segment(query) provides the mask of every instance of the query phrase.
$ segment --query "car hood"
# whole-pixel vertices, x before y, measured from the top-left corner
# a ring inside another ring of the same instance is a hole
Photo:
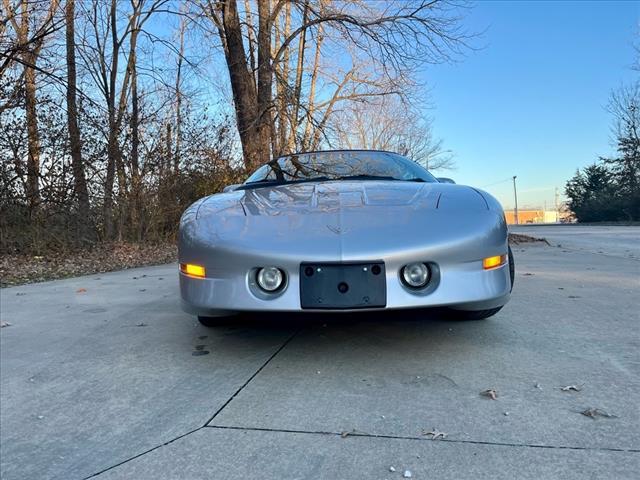
[[[474,238],[496,238],[504,242],[504,216],[489,204],[483,193],[468,187],[450,184],[391,181],[336,181],[284,185],[242,190],[207,197],[187,210],[182,219],[180,244],[183,252],[190,248],[196,251],[203,247],[215,247],[219,255],[267,255],[271,258],[295,257],[308,259],[311,251],[315,260],[352,260],[372,258],[394,251],[410,252],[424,249],[426,242],[436,250],[445,251]]]
[[[382,209],[392,208],[398,210],[422,210],[460,208],[468,210],[487,209],[487,203],[479,192],[469,187],[449,184],[391,181],[330,181],[273,186],[248,189],[211,196],[201,203],[197,217],[223,213],[250,216],[303,215],[362,210],[362,213],[373,213]]]

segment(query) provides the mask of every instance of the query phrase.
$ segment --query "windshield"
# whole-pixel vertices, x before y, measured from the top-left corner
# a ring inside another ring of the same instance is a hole
[[[430,182],[437,183],[437,179],[431,175],[428,171],[414,162],[400,155],[388,152],[372,151],[332,151],[297,154],[276,159],[264,165],[254,172],[246,181],[243,187],[259,186],[264,183],[275,184],[311,181],[348,180],[374,180],[379,179],[388,180]]]

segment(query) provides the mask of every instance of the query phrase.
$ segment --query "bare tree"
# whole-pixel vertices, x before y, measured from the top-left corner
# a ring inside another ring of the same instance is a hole
[[[254,167],[268,159],[270,151],[291,148],[289,138],[298,134],[299,119],[301,79],[298,67],[291,86],[288,63],[293,59],[302,66],[307,34],[323,28],[324,34],[331,33],[333,40],[370,59],[378,65],[378,74],[391,78],[407,77],[407,73],[424,62],[436,63],[448,60],[463,51],[467,37],[460,29],[460,19],[456,12],[455,5],[445,1],[418,0],[383,4],[355,1],[335,2],[327,0],[316,3],[303,0],[280,0],[272,3],[268,0],[258,0],[257,65],[257,85],[254,79],[251,58],[253,43],[251,34],[246,35],[249,45],[245,46],[242,24],[249,24],[241,18],[236,0],[226,0],[215,2],[208,0],[203,9],[204,13],[216,26],[224,51],[232,89],[238,127],[247,167]],[[349,84],[361,81],[357,71],[347,71],[319,119],[307,114],[307,125],[313,121],[315,128],[305,126],[305,131],[315,130],[310,144],[317,144],[337,102],[346,99],[342,92]],[[280,130],[288,123],[292,131],[276,132],[273,123],[274,110],[278,113]],[[314,102],[308,109],[318,112],[318,104]],[[279,27],[278,18],[284,14],[283,28]],[[245,7],[244,18],[250,17],[250,10]],[[277,48],[272,49],[272,38],[277,40]],[[314,86],[318,81],[316,61],[315,75]],[[273,89],[274,79],[282,84]],[[291,50],[297,41],[297,54]],[[297,26],[291,26],[295,17]],[[286,115],[290,122],[282,121]],[[315,53],[322,54],[318,47]]]
[[[66,55],[67,77],[66,93],[67,117],[70,150],[75,187],[75,192],[78,203],[79,220],[78,225],[83,241],[90,231],[88,227],[90,220],[89,210],[90,210],[89,198],[82,155],[81,137],[78,119],[77,96],[77,77],[75,47],[75,0],[66,0],[65,10],[66,32]]]
[[[0,73],[17,61],[22,64],[24,70],[22,75],[24,94],[25,115],[28,141],[28,152],[26,170],[27,183],[25,193],[32,212],[37,208],[40,198],[39,184],[40,172],[40,138],[38,130],[36,83],[37,61],[46,38],[51,32],[50,26],[58,6],[59,0],[52,0],[44,14],[38,14],[38,2],[32,4],[27,0],[22,0],[16,5],[12,5],[9,0],[3,0],[3,4],[8,20],[14,31],[16,38],[15,45],[5,50],[4,62],[0,68]],[[32,32],[32,25],[36,25]]]
[[[417,108],[405,102],[398,96],[382,96],[370,102],[355,102],[335,116],[331,130],[330,141],[351,148],[372,149],[394,151],[410,158],[431,170],[449,169],[454,167],[452,152],[444,149],[442,140],[434,137],[431,119],[427,117]]]
[[[87,48],[83,48],[83,60],[105,101],[107,116],[107,162],[105,176],[103,209],[104,235],[107,239],[114,235],[113,222],[114,188],[117,172],[118,182],[118,193],[122,199],[127,189],[127,182],[119,137],[124,117],[127,111],[128,101],[132,86],[132,77],[136,78],[136,55],[138,38],[145,23],[153,13],[165,4],[168,0],[155,0],[148,2],[144,0],[130,0],[130,10],[127,21],[122,24],[118,7],[122,4],[117,0],[111,0],[107,6],[100,0],[93,0],[92,4],[86,12],[92,38],[85,40]],[[120,74],[120,61],[124,58],[126,62],[124,74]],[[137,132],[137,124],[134,120],[133,126]]]

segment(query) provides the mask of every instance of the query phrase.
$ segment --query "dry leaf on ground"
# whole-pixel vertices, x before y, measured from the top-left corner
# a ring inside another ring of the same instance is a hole
[[[494,389],[488,389],[481,392],[480,393],[481,396],[484,396],[489,398],[493,400],[496,400],[498,395],[497,396],[497,391]]]
[[[426,436],[431,436],[431,440],[436,440],[440,438],[445,439],[448,434],[444,432],[439,431],[435,428],[430,431],[427,431],[423,430],[422,434]]]
[[[583,415],[591,418],[594,419],[599,416],[609,418],[618,418],[617,416],[609,413],[601,409],[597,408],[590,408],[580,412]]]
[[[582,389],[582,385],[579,386],[575,385],[566,385],[568,386],[561,387],[560,390],[563,391],[571,391],[580,392]]]

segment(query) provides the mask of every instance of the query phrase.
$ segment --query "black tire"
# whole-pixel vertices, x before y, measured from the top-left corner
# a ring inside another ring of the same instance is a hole
[[[226,324],[230,317],[224,316],[214,317],[202,316],[198,316],[198,321],[204,326],[210,328],[220,326]]]
[[[510,245],[508,248],[508,253],[509,269],[511,284],[510,291],[514,290],[513,289],[514,282],[515,278],[515,264],[513,255]]]
[[[457,318],[465,320],[482,320],[490,317],[494,315],[502,309],[502,306],[494,308],[476,311],[454,311],[454,314]],[[515,275],[515,265],[511,247],[508,247],[508,256],[510,279],[511,284],[510,291],[513,290]]]
[[[454,315],[460,320],[483,320],[492,316],[502,309],[502,306],[491,309],[475,311],[455,311]]]

